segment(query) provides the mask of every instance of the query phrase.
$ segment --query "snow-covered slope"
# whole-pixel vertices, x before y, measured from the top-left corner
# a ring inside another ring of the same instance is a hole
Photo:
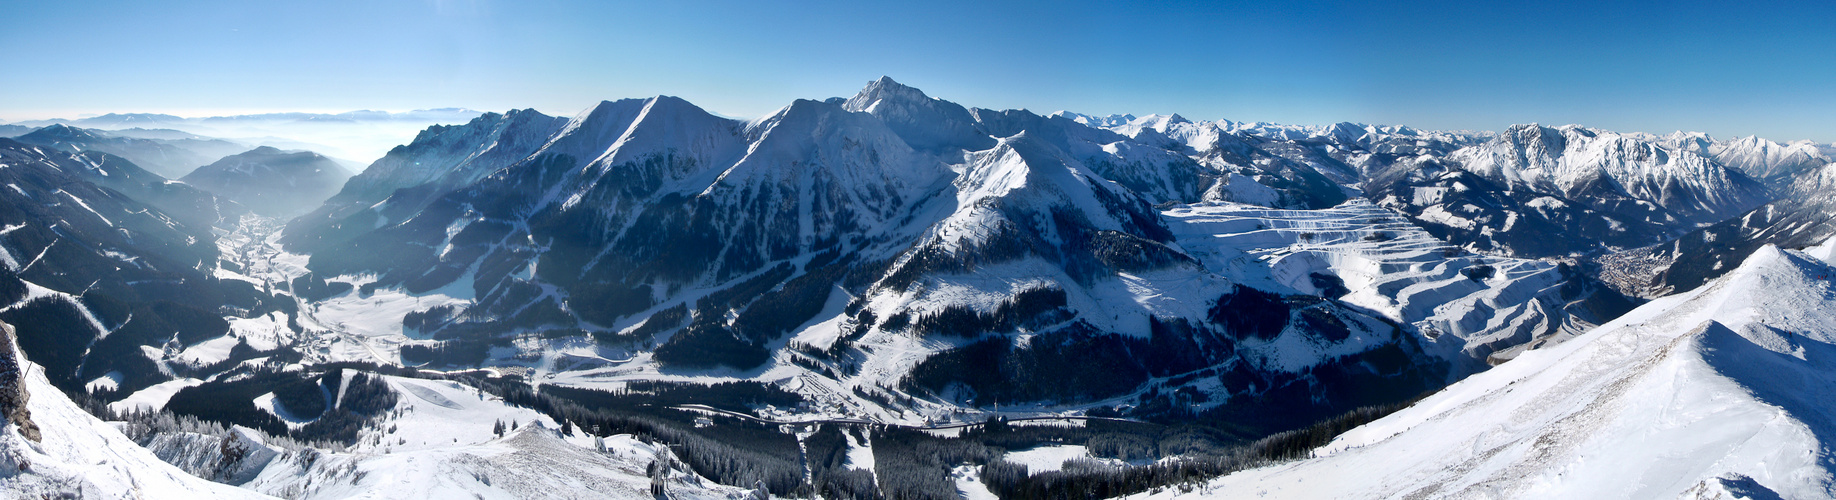
[[[84,412],[47,381],[42,367],[27,362],[23,364],[25,388],[30,394],[29,409],[38,429],[38,440],[28,439],[12,422],[0,422],[0,489],[8,498],[210,498],[272,498],[265,495],[200,479],[162,461],[150,451],[138,445],[114,427]],[[16,353],[10,341],[0,347]],[[10,331],[12,326],[0,325]]]
[[[1767,246],[1722,279],[1694,291],[1654,301],[1567,343],[1524,353],[1516,359],[1458,383],[1406,409],[1342,435],[1310,459],[1237,473],[1213,481],[1188,496],[1253,493],[1278,498],[1727,498],[1828,498],[1836,494],[1836,472],[1827,445],[1836,429],[1836,409],[1824,395],[1836,387],[1836,334],[1836,288],[1830,280],[1836,268],[1814,256]],[[1828,257],[1827,247],[1813,252]]]

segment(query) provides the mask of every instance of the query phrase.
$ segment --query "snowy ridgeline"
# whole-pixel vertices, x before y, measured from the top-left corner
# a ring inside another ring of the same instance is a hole
[[[1836,410],[1826,396],[1836,385],[1836,269],[1830,263],[1832,244],[1801,252],[1765,247],[1730,274],[1697,290],[1659,299],[1566,343],[1528,352],[1489,371],[1470,377],[1404,410],[1344,434],[1306,460],[1232,474],[1184,492],[1170,491],[1148,496],[1190,498],[1254,494],[1284,498],[1502,497],[1517,498],[1828,498],[1836,494],[1826,444],[1836,431],[1830,417]]]

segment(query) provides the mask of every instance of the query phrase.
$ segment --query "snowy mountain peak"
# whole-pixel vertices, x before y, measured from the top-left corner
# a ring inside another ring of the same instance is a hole
[[[884,101],[904,101],[909,103],[929,101],[931,98],[918,89],[901,84],[886,76],[871,82],[854,96],[846,101],[844,109],[857,112],[871,112],[875,104]]]
[[[914,149],[935,153],[946,153],[952,150],[982,150],[992,145],[992,140],[979,128],[970,112],[961,105],[928,96],[918,89],[900,84],[885,76],[871,83],[841,105],[845,111],[870,113],[881,120]]]

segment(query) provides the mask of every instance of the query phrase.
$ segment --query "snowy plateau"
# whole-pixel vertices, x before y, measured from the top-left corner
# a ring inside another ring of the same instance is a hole
[[[182,118],[160,114],[0,126],[0,452],[0,495],[9,498],[1731,498],[1836,498],[1836,458],[1822,439],[1836,433],[1836,263],[1836,145],[1525,124],[1490,133],[1344,123],[1318,126],[969,108],[881,77],[851,97],[796,101],[762,118],[731,120],[671,96],[601,102],[569,118],[525,110]],[[394,129],[406,145],[318,142]],[[315,134],[286,137],[290,121],[313,122]],[[211,136],[253,129],[262,139]]]

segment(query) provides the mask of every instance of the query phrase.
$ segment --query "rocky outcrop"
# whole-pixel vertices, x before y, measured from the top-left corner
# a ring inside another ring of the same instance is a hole
[[[25,377],[25,366],[15,347],[14,331],[11,325],[0,323],[0,413],[9,425],[17,425],[20,433],[29,440],[37,441],[41,439],[38,427],[32,420],[27,404],[30,396],[26,388]]]

